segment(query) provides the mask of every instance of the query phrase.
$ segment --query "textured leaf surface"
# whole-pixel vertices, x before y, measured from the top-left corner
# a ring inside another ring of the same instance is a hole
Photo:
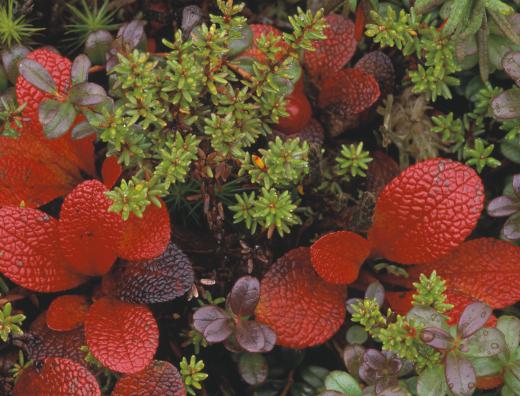
[[[409,273],[413,276],[417,276],[421,273],[429,274],[435,269],[439,276],[446,280],[449,293],[458,293],[466,295],[472,299],[486,303],[495,309],[509,306],[520,300],[520,248],[510,243],[490,238],[480,238],[463,243],[447,256],[433,263],[411,268]]]
[[[395,83],[395,71],[391,60],[383,51],[373,51],[366,54],[356,63],[355,67],[364,71],[372,75],[376,80],[379,85],[381,92],[383,98],[394,91]]]
[[[123,373],[136,373],[147,367],[152,360],[158,346],[159,330],[153,314],[146,306],[128,303],[109,298],[101,298],[92,305],[87,315],[85,323],[85,333],[87,344],[91,353],[105,366],[112,370]]]
[[[324,40],[316,40],[314,44],[315,51],[305,51],[304,56],[304,64],[312,78],[318,78],[338,71],[347,64],[354,54],[357,43],[354,36],[354,23],[340,15],[332,14],[325,18],[328,25],[324,32],[327,38]]]
[[[148,304],[170,301],[183,295],[190,289],[194,281],[194,274],[190,259],[174,244],[170,243],[165,251],[161,256],[151,260],[137,261],[122,261],[117,263],[109,274],[103,278],[102,286],[105,293],[121,299],[128,302]]]
[[[61,209],[58,230],[63,253],[72,268],[79,273],[93,276],[105,274],[110,268],[116,259],[116,248],[121,239],[123,228],[122,218],[117,214],[108,212],[111,202],[104,194],[107,190],[103,184],[96,180],[88,180],[77,186],[65,199]]]
[[[65,331],[72,330],[82,325],[84,321],[89,305],[87,298],[82,295],[63,295],[65,296],[60,296],[53,300],[48,309],[46,315],[47,325],[50,329],[58,331]]]
[[[83,327],[78,327],[73,330],[60,332],[49,329],[46,323],[46,314],[44,313],[37,317],[33,322],[28,333],[28,341],[26,342],[28,353],[28,357],[33,360],[41,360],[51,357],[57,357],[72,360],[81,364],[85,364],[85,353],[79,349],[86,344]]]
[[[385,186],[393,179],[399,175],[400,169],[396,161],[382,151],[377,151],[372,153],[373,161],[368,165],[367,176],[367,191],[373,192],[377,196],[381,193]]]
[[[476,384],[476,377],[475,372],[470,362],[458,354],[451,353],[447,355],[445,375],[449,390],[456,396],[471,396],[475,390]]]
[[[178,370],[168,362],[155,360],[143,370],[134,374],[128,374],[121,377],[116,384],[111,396],[136,396],[140,395],[155,396],[185,396],[186,392],[182,378]]]
[[[16,384],[13,395],[16,396],[101,396],[101,392],[95,377],[83,366],[73,361],[61,358],[48,358],[43,361],[41,369],[32,366],[25,370]]]
[[[261,281],[261,298],[256,310],[257,320],[268,325],[277,334],[277,344],[293,348],[303,348],[323,343],[331,337],[339,328],[344,321],[345,311],[346,287],[337,285],[331,285],[320,278],[313,269],[310,259],[310,252],[308,248],[300,248],[292,250],[275,262]]]
[[[42,211],[26,208],[5,207],[0,209],[0,271],[11,280],[21,286],[31,290],[43,292],[52,292],[70,289],[84,282],[84,277],[72,272],[65,267],[65,262],[57,245],[57,221]]]
[[[262,352],[268,352],[272,350],[276,342],[276,335],[267,325],[253,321],[240,321],[237,325],[235,336],[238,343],[242,348],[249,352],[255,353]]]
[[[482,210],[484,197],[482,182],[474,170],[463,164],[449,160],[437,158],[418,163],[406,169],[386,187],[380,195],[376,205],[372,227],[369,232],[369,238],[376,252],[386,258],[402,264],[419,264],[431,262],[447,254],[465,240],[474,228]]]
[[[260,284],[257,278],[250,276],[245,276],[238,279],[232,288],[229,299],[228,299],[231,310],[238,316],[243,316],[252,315],[258,302],[260,295]]]
[[[193,324],[195,329],[203,335],[207,342],[212,343],[222,342],[228,338],[233,331],[232,323],[230,315],[225,311],[223,309],[213,305],[208,305],[200,307],[196,310],[193,316]]]
[[[267,37],[270,35],[277,37],[282,35],[281,31],[274,27],[270,25],[264,24],[251,24],[249,26],[253,34],[252,42],[250,47],[239,55],[239,58],[252,58],[256,60],[261,63],[266,63],[267,59],[265,55],[260,51],[257,45],[257,41],[263,36]],[[283,40],[278,43],[279,48],[287,47],[287,45]]]
[[[347,231],[338,231],[326,235],[317,240],[310,248],[312,264],[318,275],[328,282],[336,284],[341,284],[345,285],[353,282],[357,279],[360,267],[368,256],[370,251],[370,247],[368,241],[357,234]]]
[[[120,177],[122,173],[122,166],[118,162],[118,158],[111,156],[106,158],[103,162],[101,172],[103,181],[107,188],[111,189],[115,185],[117,181]]]
[[[322,109],[332,105],[338,106],[338,111],[347,115],[354,115],[362,112],[374,104],[380,96],[380,91],[378,83],[372,75],[360,69],[343,69],[325,79],[321,87],[319,98],[319,105]]]
[[[160,256],[165,250],[170,239],[171,229],[169,214],[165,203],[161,200],[161,206],[160,208],[153,204],[149,205],[144,212],[143,216],[140,218],[131,213],[129,219],[123,222],[123,235],[118,248],[118,256],[128,260],[138,260],[151,259]]]

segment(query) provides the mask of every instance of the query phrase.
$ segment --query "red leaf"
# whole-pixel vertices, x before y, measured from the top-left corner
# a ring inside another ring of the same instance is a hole
[[[382,151],[376,151],[372,153],[373,161],[369,164],[367,172],[367,191],[373,192],[377,197],[387,184],[393,179],[399,175],[400,169],[396,161]]]
[[[360,41],[362,39],[365,26],[365,13],[362,4],[359,4],[356,9],[355,18],[355,32],[354,36],[356,41]]]
[[[103,365],[112,370],[123,373],[135,373],[144,369],[152,360],[158,346],[159,330],[153,315],[147,306],[128,303],[105,297],[95,302],[89,310],[85,323],[85,336],[90,351]]]
[[[355,52],[357,43],[354,34],[354,23],[340,15],[332,14],[325,18],[329,26],[323,32],[328,38],[324,40],[315,40],[314,45],[315,51],[304,51],[304,64],[312,78],[320,78],[338,71],[349,62]]]
[[[111,156],[106,158],[103,162],[101,171],[103,183],[110,189],[116,184],[122,173],[122,166],[118,162],[118,158]]]
[[[372,227],[369,232],[369,238],[376,252],[385,258],[404,264],[419,264],[431,262],[449,253],[467,238],[475,226],[483,206],[484,193],[481,180],[473,169],[463,164],[449,160],[437,158],[418,163],[406,169],[386,187],[380,195],[376,205]]]
[[[117,214],[107,212],[112,202],[105,196],[106,188],[100,181],[90,180],[79,184],[65,199],[61,210],[58,230],[63,253],[69,262],[70,267],[80,273],[93,276],[102,275],[108,271],[117,257],[116,249],[122,237],[123,225],[121,217]]]
[[[74,288],[85,281],[84,277],[70,271],[65,267],[66,263],[56,243],[57,237],[57,221],[42,211],[26,208],[5,207],[0,209],[0,271],[12,281],[25,288],[36,291],[45,292],[55,292]]]
[[[145,369],[137,373],[124,375],[117,382],[111,396],[126,396],[133,395],[162,396],[166,395],[171,396],[185,396],[186,392],[182,378],[178,370],[168,362],[155,360]]]
[[[165,203],[161,200],[161,206],[160,208],[152,204],[147,207],[141,219],[131,213],[129,219],[123,223],[123,235],[118,248],[118,256],[128,260],[140,260],[156,258],[164,252],[170,239],[171,229],[169,214]]]
[[[310,249],[312,265],[316,271],[325,281],[336,284],[350,284],[356,280],[358,276],[360,267],[368,256],[370,251],[370,247],[368,241],[357,234],[347,231],[341,231],[328,234],[322,237],[313,244]]]
[[[87,298],[82,295],[62,295],[53,300],[49,307],[46,315],[47,325],[50,329],[58,331],[67,331],[72,330],[82,325],[88,310],[89,304]]]
[[[13,396],[97,396],[101,396],[101,392],[95,377],[83,366],[73,361],[61,358],[48,358],[43,361],[43,366],[40,368],[34,365],[24,370],[22,374],[17,382],[13,392]]]
[[[378,50],[367,53],[356,63],[355,67],[364,71],[372,75],[376,80],[379,85],[381,91],[381,95],[385,97],[393,92],[395,87],[395,70],[391,59],[382,51]]]
[[[358,114],[366,110],[376,102],[380,95],[380,91],[378,83],[372,75],[360,69],[344,69],[329,76],[322,84],[319,99],[319,107],[324,108],[332,105],[339,106],[340,112],[349,115]]]
[[[439,276],[446,280],[449,295],[455,293],[466,295],[472,300],[477,300],[485,303],[496,309],[506,307],[515,303],[520,300],[520,248],[507,242],[489,238],[481,238],[465,242],[447,256],[440,259],[434,263],[413,267],[409,271],[410,275],[417,277],[421,272],[428,275],[435,269]]]
[[[263,35],[267,37],[272,34],[274,37],[278,37],[282,35],[281,31],[274,27],[270,25],[264,24],[251,24],[249,26],[253,34],[252,43],[250,47],[239,55],[239,58],[252,58],[261,63],[266,63],[267,59],[263,53],[258,49],[257,42]],[[281,48],[287,48],[287,45],[283,39],[276,45]],[[278,60],[282,58],[279,53],[277,55]]]
[[[310,259],[310,252],[308,248],[298,248],[290,251],[274,263],[261,282],[261,294],[259,303],[256,309],[256,317],[258,321],[266,324],[276,333],[278,345],[299,349],[321,344],[334,335],[344,321],[345,313],[346,287],[338,285],[331,285],[320,278],[313,269]]]
[[[385,297],[392,310],[402,315],[406,315],[411,308],[413,307],[412,302],[412,297],[415,292],[413,291],[396,292],[394,291],[385,291]]]

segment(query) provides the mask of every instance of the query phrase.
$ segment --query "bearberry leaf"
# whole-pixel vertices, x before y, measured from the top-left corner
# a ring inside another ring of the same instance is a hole
[[[336,371],[331,371],[325,379],[325,387],[327,390],[336,391],[341,393],[345,395],[354,396],[361,396],[362,392],[361,388],[355,379],[349,374],[343,371],[335,370]]]
[[[502,66],[504,70],[515,82],[520,87],[520,52],[515,52],[511,51],[506,54],[502,59]]]
[[[169,213],[165,203],[159,199],[161,206],[159,207],[153,204],[149,205],[144,212],[141,219],[132,213],[129,217],[123,224],[123,235],[118,247],[118,256],[128,260],[138,260],[151,259],[160,256],[166,249],[170,240],[171,229]]]
[[[494,356],[504,351],[506,347],[504,336],[501,331],[495,328],[482,328],[467,338],[463,339],[458,349],[467,356],[474,357],[487,357]]]
[[[230,294],[229,301],[231,310],[238,316],[248,316],[253,314],[260,297],[260,284],[257,278],[250,276],[245,276],[238,279],[234,285]]]
[[[380,88],[382,97],[385,97],[393,92],[395,87],[395,72],[392,61],[384,52],[379,50],[377,51],[373,51],[366,54],[356,63],[355,68],[358,68],[372,75],[376,80]]]
[[[446,358],[446,362],[445,375],[449,390],[456,396],[469,396],[473,394],[476,386],[476,377],[475,372],[470,362],[463,357],[455,353],[449,353]]]
[[[325,235],[312,244],[310,249],[312,265],[316,271],[325,281],[336,284],[348,284],[352,283],[357,279],[360,267],[368,256],[370,252],[370,246],[367,240],[355,233],[348,231],[339,231]]]
[[[214,343],[222,342],[230,336],[233,330],[230,317],[224,310],[216,306],[208,305],[209,306],[204,306],[196,310],[193,316],[193,322],[194,328],[204,336],[207,342]]]
[[[256,353],[241,353],[238,363],[238,368],[240,375],[245,382],[250,385],[258,385],[262,383],[267,379],[268,373],[268,364],[265,358],[262,354]]]
[[[144,39],[145,35],[144,26],[144,22],[139,20],[134,20],[124,25],[120,28],[118,32],[117,37],[122,39],[124,45],[129,49],[133,49]]]
[[[65,262],[56,243],[57,235],[57,221],[45,213],[35,209],[11,207],[2,207],[0,211],[0,271],[11,280],[21,286],[31,290],[43,292],[53,292],[70,289],[77,286],[85,281],[84,277],[68,270],[65,266]]]
[[[69,98],[70,102],[76,105],[83,106],[92,106],[97,105],[101,103],[107,99],[107,95],[105,89],[99,85],[94,83],[88,82],[82,82],[72,87],[69,93]]]
[[[384,302],[385,294],[385,290],[383,286],[379,281],[375,281],[375,282],[370,283],[366,290],[364,295],[365,299],[375,299],[379,306],[382,306]]]
[[[75,85],[81,83],[86,82],[88,78],[88,74],[91,63],[90,59],[84,54],[79,54],[74,60],[71,67],[71,76],[72,84]]]
[[[500,217],[509,216],[515,213],[520,210],[520,200],[507,196],[500,196],[495,198],[488,204],[487,211],[490,216],[495,217]]]
[[[436,365],[430,368],[427,368],[419,375],[417,383],[417,393],[421,395],[428,396],[432,396],[445,395],[447,391],[447,386],[446,382],[444,378],[444,367],[441,365]]]
[[[457,328],[458,334],[463,338],[468,337],[476,332],[484,326],[490,318],[492,313],[492,309],[487,305],[479,302],[475,302],[470,304],[465,308],[460,317]]]
[[[504,334],[506,344],[509,350],[512,351],[516,350],[520,343],[520,319],[514,316],[502,315],[497,321],[496,328],[500,330]]]
[[[366,349],[359,345],[347,345],[343,352],[343,360],[347,369],[349,373],[356,376],[356,378],[359,378],[359,370],[363,362],[363,357]]]
[[[61,102],[51,99],[46,99],[39,105],[39,120],[43,127],[46,136],[50,139],[55,139],[65,134],[71,127],[76,117],[76,111],[74,108],[72,103],[68,102]]]
[[[372,227],[369,231],[369,237],[374,249],[379,255],[402,264],[419,264],[431,262],[449,253],[468,237],[475,226],[482,210],[484,197],[482,182],[474,170],[466,165],[454,161],[439,158],[420,162],[408,168],[387,185],[379,197],[376,205]]]
[[[74,139],[81,139],[88,136],[93,135],[97,133],[96,129],[92,127],[88,121],[83,121],[74,126],[71,132],[71,137]]]
[[[178,370],[170,362],[154,360],[143,370],[137,373],[124,375],[118,380],[114,389],[110,396],[126,396],[133,395],[162,396],[166,395],[173,396],[185,396],[186,392],[183,380]]]
[[[274,263],[261,281],[260,300],[256,310],[256,319],[270,327],[277,334],[277,344],[297,349],[303,348],[323,343],[331,337],[339,328],[344,321],[345,313],[346,287],[330,284],[321,279],[314,271],[310,259],[310,248],[298,248],[290,251]]]
[[[85,334],[89,351],[106,367],[114,371],[125,373],[136,373],[146,368],[151,362],[158,346],[159,330],[153,315],[146,305],[138,305],[124,302],[114,299],[104,297],[94,303],[88,312],[85,322]]]
[[[421,335],[421,340],[426,344],[438,350],[445,351],[449,349],[454,341],[454,339],[447,331],[440,328],[432,327],[427,327],[422,330]]]
[[[5,48],[0,52],[1,60],[7,74],[9,80],[14,86],[16,83],[16,81],[19,74],[19,65],[20,61],[26,57],[29,52],[27,48],[21,45],[15,45],[10,48]]]
[[[123,230],[122,218],[117,214],[107,212],[112,202],[104,195],[108,190],[102,183],[96,180],[88,180],[78,185],[65,199],[61,209],[58,230],[62,250],[71,268],[80,273],[93,276],[102,275],[108,271],[116,259],[116,250],[121,238]]]
[[[72,330],[82,325],[88,310],[89,304],[87,298],[82,295],[65,295],[56,298],[49,306],[46,315],[47,325],[50,329],[58,331],[67,331]]]
[[[276,342],[276,334],[266,325],[253,321],[248,321],[242,320],[237,324],[235,336],[238,343],[242,348],[249,352],[255,353],[262,352],[268,352],[272,350]]]
[[[494,116],[499,120],[505,120],[512,119],[520,117],[520,89],[510,89],[504,92],[503,92],[493,99],[491,103],[491,108],[492,106]]]
[[[428,276],[435,269],[438,276],[446,280],[448,293],[459,293],[467,296],[474,300],[482,301],[494,309],[507,307],[520,300],[520,268],[518,264],[520,260],[520,248],[507,242],[490,238],[480,238],[465,242],[448,255],[433,263],[410,268],[409,274],[414,277],[418,277],[421,272]]]
[[[114,186],[119,179],[122,173],[122,167],[119,163],[117,157],[111,156],[106,158],[103,162],[101,172],[103,183],[110,189]]]
[[[18,68],[21,75],[31,84],[37,88],[47,93],[52,94],[56,93],[57,89],[56,83],[47,70],[39,63],[34,60],[30,59],[23,59],[19,64]]]
[[[17,382],[13,392],[13,396],[56,395],[93,396],[101,396],[101,392],[96,379],[87,368],[73,361],[61,358],[47,358],[42,363],[41,368],[34,365],[24,370]]]
[[[367,176],[367,191],[373,192],[377,197],[387,184],[393,179],[399,175],[400,169],[396,161],[382,151],[377,151],[371,154],[373,161],[368,165]]]
[[[182,296],[190,289],[194,281],[194,275],[191,260],[175,245],[171,242],[162,255],[151,260],[135,261],[119,261],[110,273],[103,278],[102,286],[105,293],[128,302],[147,304],[166,302]]]

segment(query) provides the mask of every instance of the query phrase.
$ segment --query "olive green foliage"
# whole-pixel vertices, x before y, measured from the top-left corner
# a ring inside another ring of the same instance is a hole
[[[0,338],[3,342],[7,342],[10,335],[19,335],[23,334],[21,327],[24,320],[25,320],[26,316],[22,314],[12,314],[12,307],[11,303],[6,303],[0,311]]]
[[[184,357],[182,359],[180,363],[180,372],[182,376],[185,385],[186,391],[189,395],[196,395],[198,391],[202,389],[202,383],[208,376],[208,374],[204,373],[203,370],[205,366],[204,362],[201,360],[197,360],[196,356],[192,355],[189,361]]]

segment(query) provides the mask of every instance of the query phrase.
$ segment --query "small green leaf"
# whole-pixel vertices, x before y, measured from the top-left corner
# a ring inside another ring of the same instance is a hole
[[[239,372],[243,380],[250,385],[258,385],[262,383],[267,379],[268,371],[268,366],[267,362],[265,358],[262,354],[256,353],[242,353],[239,359],[238,366]]]
[[[329,373],[325,380],[325,388],[328,390],[337,391],[349,396],[361,396],[362,392],[361,388],[355,379],[349,374],[345,372],[336,370]]]
[[[505,350],[505,338],[501,331],[500,331],[495,328],[482,328],[468,338],[463,339],[459,347],[460,351],[464,353],[465,355],[473,357],[487,357],[496,355]]]
[[[35,61],[30,59],[23,59],[19,65],[19,72],[29,83],[33,85],[37,88],[47,93],[51,94],[55,94],[57,89],[55,82],[49,73],[42,65]]]
[[[59,102],[55,100],[49,99],[44,101],[40,104],[39,111],[39,119],[44,128],[45,135],[49,138],[58,138],[67,132],[70,128],[76,116],[76,112],[73,106],[70,102]]]
[[[502,332],[504,336],[506,344],[510,352],[514,352],[520,343],[520,321],[517,317],[505,315],[499,318],[495,327]]]
[[[441,365],[437,365],[432,367],[428,368],[422,372],[418,378],[417,387],[417,394],[424,396],[432,396],[445,395],[447,392],[447,384],[445,378],[444,371],[444,367]]]

